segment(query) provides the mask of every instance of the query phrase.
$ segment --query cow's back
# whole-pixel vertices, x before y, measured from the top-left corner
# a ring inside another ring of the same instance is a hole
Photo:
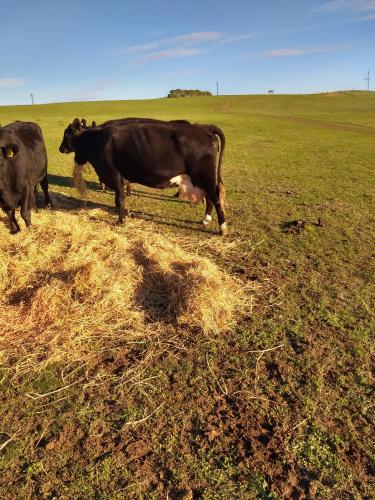
[[[180,119],[168,121],[157,119],[152,118],[132,117],[128,117],[127,118],[113,119],[107,121],[97,126],[100,127],[117,126],[115,127],[127,126],[130,124],[138,123],[155,124],[162,126],[169,126],[175,124],[190,124],[190,122],[184,119]]]
[[[14,138],[16,144],[25,148],[30,151],[35,152],[45,151],[45,146],[43,137],[41,129],[39,125],[33,122],[16,121],[3,127],[2,128],[10,133]]]

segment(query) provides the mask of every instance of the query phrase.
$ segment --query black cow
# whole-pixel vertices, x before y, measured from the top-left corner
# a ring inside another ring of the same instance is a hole
[[[128,125],[132,122],[143,123],[166,123],[162,120],[149,118],[145,118],[127,117],[128,118],[113,119],[105,122],[99,125],[99,127],[112,126],[117,126]],[[129,197],[132,192],[132,187],[130,182],[125,182],[127,189],[126,193]],[[181,123],[190,124],[187,120],[180,119],[182,120],[172,120],[167,123]],[[87,129],[87,122],[85,118],[81,118],[81,124],[83,129]],[[100,182],[101,188],[103,192],[107,186],[102,182]],[[173,197],[178,198],[180,194],[178,190]],[[92,127],[97,126],[96,122],[92,120]]]
[[[84,130],[77,118],[66,128],[59,152],[66,153],[75,152],[75,163],[78,168],[88,162],[94,167],[100,180],[115,191],[116,205],[119,209],[118,225],[124,221],[125,211],[123,204],[124,197],[121,187],[121,177],[132,183],[137,183],[156,188],[179,186],[180,196],[188,198],[193,205],[206,198],[206,209],[205,224],[211,220],[211,213],[214,205],[217,212],[221,235],[227,232],[223,202],[225,192],[221,177],[221,166],[225,140],[223,132],[214,125],[193,125],[186,121],[170,122],[148,119],[132,119],[107,122],[100,126]],[[221,149],[218,159],[218,145]]]
[[[99,127],[114,126],[127,126],[131,123],[147,123],[170,124],[190,124],[190,122],[184,119],[165,121],[159,119],[139,117],[126,117],[128,118],[113,119],[100,124]],[[206,226],[212,219],[211,215],[212,209],[212,205],[209,200],[206,200],[207,209],[206,214],[202,222]],[[220,147],[220,165],[223,157],[225,146],[225,137],[221,130]],[[132,187],[130,182],[127,182],[127,195],[130,196],[132,192]],[[173,196],[173,198],[178,198],[183,197],[183,192],[182,194],[179,189]],[[83,129],[87,128],[87,122],[85,118],[82,118],[81,123]],[[103,192],[106,186],[102,181],[100,184]],[[92,122],[92,127],[97,126],[95,121]],[[78,126],[79,120],[75,118],[75,122]],[[211,127],[209,124],[207,127]]]
[[[31,224],[31,209],[35,204],[34,190],[39,183],[43,189],[45,200],[45,208],[52,205],[48,190],[47,165],[47,157],[45,145],[40,127],[36,123],[17,121],[0,128],[0,206],[8,216],[12,233],[16,233],[21,230],[15,217],[15,209],[20,206],[21,210],[21,215],[27,227]]]

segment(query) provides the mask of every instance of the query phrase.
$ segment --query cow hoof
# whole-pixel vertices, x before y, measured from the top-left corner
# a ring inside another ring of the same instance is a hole
[[[202,222],[202,224],[206,226],[207,225],[212,221],[212,216],[208,214],[206,214]]]
[[[117,220],[116,224],[114,225],[119,226],[123,226],[125,222],[122,220]]]
[[[221,236],[225,236],[226,235],[228,231],[227,225],[224,221],[224,223],[220,225],[219,229],[219,233]]]

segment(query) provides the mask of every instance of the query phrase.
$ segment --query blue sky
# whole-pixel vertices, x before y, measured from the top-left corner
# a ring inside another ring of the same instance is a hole
[[[30,92],[34,93],[37,103],[89,100],[156,98],[165,96],[171,88],[196,88],[215,91],[217,80],[221,94],[240,94],[263,93],[272,88],[278,93],[304,93],[365,87],[364,79],[369,69],[372,77],[371,88],[375,88],[375,0],[191,0],[187,1],[153,0],[66,0],[62,2],[51,0],[0,0],[1,15],[0,32],[2,43],[0,71],[0,104],[30,104]]]

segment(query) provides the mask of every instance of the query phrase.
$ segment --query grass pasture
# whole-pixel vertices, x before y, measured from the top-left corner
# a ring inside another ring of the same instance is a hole
[[[0,328],[0,498],[130,498],[238,499],[259,498],[373,498],[375,494],[374,363],[374,236],[375,94],[329,94],[305,96],[233,96],[0,107],[1,125],[17,119],[36,121],[41,125],[49,154],[50,189],[55,200],[55,211],[32,213],[34,227],[15,236],[8,235],[4,215],[0,215]],[[204,210],[172,198],[175,190],[153,190],[137,185],[126,203],[130,214],[125,228],[114,227],[113,194],[101,193],[93,170],[86,175],[90,188],[82,201],[71,184],[73,157],[57,152],[65,127],[76,116],[99,122],[127,115],[218,124],[225,132],[227,144],[223,166],[229,234],[225,239],[217,236],[217,217],[207,229],[199,226]],[[292,221],[304,220],[298,228]]]

